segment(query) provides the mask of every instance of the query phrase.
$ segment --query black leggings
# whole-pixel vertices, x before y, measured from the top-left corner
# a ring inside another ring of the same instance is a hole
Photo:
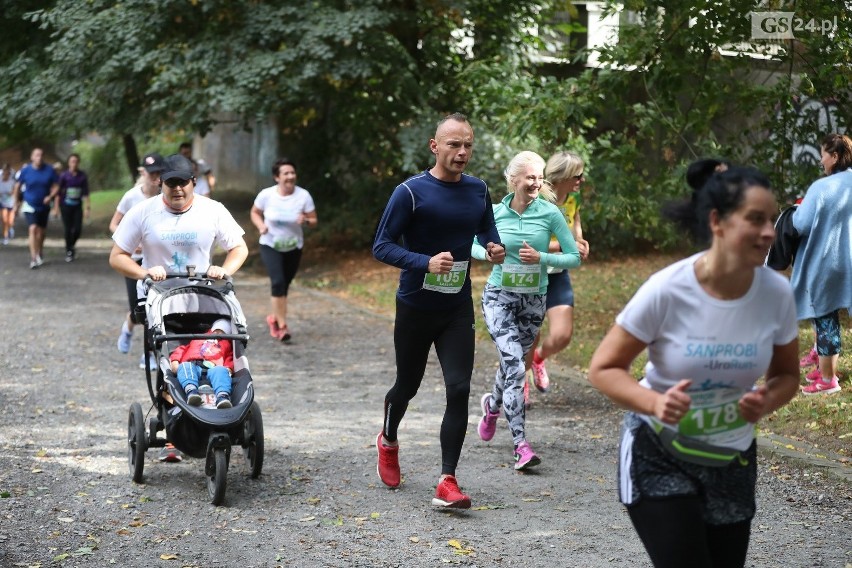
[[[635,528],[655,568],[735,568],[744,566],[750,537],[750,520],[728,525],[708,525],[702,521],[701,500],[696,495],[663,499],[642,499],[627,509]]]
[[[440,435],[442,454],[442,474],[454,475],[464,441],[468,422],[468,404],[474,357],[474,320],[472,300],[466,301],[458,308],[448,311],[423,311],[415,309],[397,300],[394,337],[397,371],[396,381],[385,397],[383,437],[390,442],[396,441],[398,427],[406,411],[408,403],[416,395],[424,375],[430,349],[433,343],[443,372],[446,391],[446,407],[441,426]]]
[[[140,300],[138,296],[137,286],[138,280],[125,277],[124,279],[125,283],[129,307],[130,319],[132,323],[136,324],[143,323],[137,320],[135,311]],[[140,267],[142,263],[142,259],[133,259]]]
[[[66,251],[73,251],[77,241],[82,233],[83,211],[82,206],[72,206],[60,205],[61,216],[64,227],[64,234]]]
[[[271,282],[271,296],[276,297],[286,297],[288,293],[289,287],[298,270],[302,254],[302,249],[295,249],[291,251],[284,252],[280,252],[266,245],[261,245],[260,250],[260,255],[267,269]]]

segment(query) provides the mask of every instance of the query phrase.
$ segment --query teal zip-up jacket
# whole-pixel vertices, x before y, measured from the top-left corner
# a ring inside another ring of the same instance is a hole
[[[503,287],[503,266],[521,264],[519,253],[524,241],[541,254],[539,284],[539,294],[546,293],[548,281],[546,270],[547,266],[565,269],[580,266],[580,256],[573,236],[561,211],[553,204],[539,197],[534,200],[523,213],[519,214],[509,206],[515,193],[509,193],[494,209],[494,218],[502,243],[506,248],[506,256],[503,265],[494,265],[487,283],[499,288]],[[481,260],[486,260],[486,250],[474,239],[471,252],[472,257]],[[551,235],[555,235],[563,252],[559,253],[547,253]]]

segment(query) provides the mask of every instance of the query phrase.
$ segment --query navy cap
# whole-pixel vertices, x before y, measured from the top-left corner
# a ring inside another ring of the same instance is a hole
[[[194,167],[192,162],[185,157],[179,154],[173,154],[164,159],[165,168],[160,177],[162,182],[171,179],[189,180],[194,177]]]

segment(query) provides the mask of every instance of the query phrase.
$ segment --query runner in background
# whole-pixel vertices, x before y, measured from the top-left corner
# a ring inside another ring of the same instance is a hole
[[[385,396],[383,426],[376,439],[378,458],[377,471],[382,482],[391,488],[401,485],[398,429],[410,401],[416,395],[423,378],[430,349],[434,345],[443,373],[446,392],[446,407],[440,431],[442,460],[441,471],[432,505],[449,508],[469,508],[472,500],[459,488],[455,475],[467,428],[470,385],[474,359],[474,319],[469,268],[472,235],[477,235],[491,263],[502,263],[505,253],[495,227],[491,199],[485,182],[464,173],[473,152],[474,132],[463,114],[452,114],[439,122],[429,146],[436,159],[432,168],[408,179],[394,189],[378,226],[372,252],[376,259],[401,269],[396,305],[394,340],[397,371],[395,383]]]
[[[31,153],[31,163],[24,166],[20,171],[13,190],[15,200],[21,202],[21,210],[27,219],[28,229],[28,241],[31,259],[30,268],[35,269],[43,265],[43,249],[50,212],[51,203],[58,193],[58,176],[54,168],[43,161],[43,150],[39,148],[34,148]],[[22,187],[27,188],[20,197]]]
[[[14,193],[15,175],[11,167],[8,163],[4,163],[0,175],[0,221],[2,221],[3,231],[3,244],[7,245],[14,236],[14,226],[16,205]]]
[[[548,323],[548,333],[539,347],[539,336],[536,337],[532,348],[526,356],[527,374],[531,376],[524,382],[524,394],[525,404],[529,403],[529,388],[530,378],[539,392],[547,392],[550,386],[550,380],[545,365],[545,359],[567,348],[572,338],[574,327],[574,292],[568,270],[548,266],[547,273],[548,284],[547,289],[546,316]],[[551,156],[545,165],[544,174],[553,189],[553,202],[562,213],[574,238],[581,259],[585,260],[589,253],[589,243],[584,239],[580,215],[581,195],[580,186],[585,180],[585,164],[580,156],[572,152],[562,151]],[[554,235],[550,242],[548,253],[558,253],[563,251]]]
[[[289,287],[299,268],[304,244],[303,226],[317,226],[318,220],[315,204],[309,192],[296,184],[297,178],[295,164],[287,158],[281,158],[272,165],[273,179],[277,184],[259,191],[251,209],[250,217],[260,234],[260,255],[269,275],[271,284],[270,299],[272,312],[266,319],[270,335],[277,340],[284,342],[290,341],[292,336],[286,320],[287,314]]]
[[[67,160],[68,168],[59,175],[59,192],[56,199],[57,208],[60,212],[64,228],[64,234],[66,249],[65,262],[73,262],[76,257],[76,244],[82,232],[84,217],[88,219],[90,215],[89,188],[87,174],[79,169],[80,157],[77,153],[72,153]]]
[[[143,156],[142,165],[138,167],[139,176],[135,185],[124,194],[118,204],[109,226],[111,233],[115,233],[121,221],[132,207],[160,193],[160,174],[165,167],[163,159],[159,153],[154,152]],[[131,349],[134,326],[136,324],[134,312],[138,302],[137,293],[137,279],[125,277],[125,281],[129,310],[123,323],[117,342],[117,349],[123,353],[129,353]],[[131,257],[138,265],[142,265],[142,252],[141,247],[132,252]],[[147,363],[152,370],[156,368],[156,361],[152,356]],[[144,353],[140,359],[139,364],[140,368],[145,368],[146,363]]]

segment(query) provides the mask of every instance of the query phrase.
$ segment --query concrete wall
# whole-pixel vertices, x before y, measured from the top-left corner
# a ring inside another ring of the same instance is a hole
[[[274,184],[270,169],[273,162],[279,157],[278,130],[274,117],[262,122],[258,121],[248,130],[244,129],[241,123],[231,116],[222,116],[218,124],[205,137],[196,137],[193,141],[193,158],[205,160],[212,168],[212,173],[216,179],[216,192],[239,192],[254,194],[264,188]]]

